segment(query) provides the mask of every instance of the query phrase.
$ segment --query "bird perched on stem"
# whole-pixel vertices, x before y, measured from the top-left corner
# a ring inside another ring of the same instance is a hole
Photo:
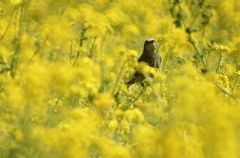
[[[145,40],[143,51],[142,55],[139,57],[138,62],[144,62],[149,65],[149,66],[154,67],[159,69],[162,60],[161,56],[157,53],[156,44],[155,40],[153,38],[149,38]],[[127,82],[128,86],[129,86],[139,81],[141,84],[145,77],[143,76],[145,75],[139,72],[135,72],[135,73],[131,79]]]

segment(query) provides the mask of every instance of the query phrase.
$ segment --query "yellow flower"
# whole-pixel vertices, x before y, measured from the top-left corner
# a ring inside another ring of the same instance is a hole
[[[16,140],[21,141],[23,139],[24,135],[20,130],[16,130],[15,132],[14,130],[14,135],[16,139]]]
[[[48,102],[50,106],[55,106],[58,99],[53,99],[49,101]]]
[[[223,74],[219,74],[219,80],[224,87],[228,89],[230,89],[229,84],[229,80],[227,76]]]
[[[120,7],[121,6],[113,5],[113,7],[109,8],[106,12],[106,16],[111,24],[111,25],[116,26],[118,26],[128,22],[130,20],[128,16],[124,13]]]
[[[132,122],[140,123],[144,121],[145,119],[145,118],[141,110],[137,108],[131,108],[133,109],[129,109],[124,112],[124,118]]]
[[[137,72],[142,72],[144,74],[149,74],[151,70],[151,67],[146,64],[147,63],[142,62],[140,63],[139,63],[137,68]]]
[[[137,60],[138,52],[134,50],[128,50],[127,53],[127,57],[128,63],[127,63],[129,67],[134,67],[136,64]]]
[[[125,119],[122,119],[120,123],[119,127],[117,131],[117,133],[123,136],[125,136],[125,134],[130,133],[130,126],[129,122]]]
[[[147,87],[146,89],[146,93],[149,94],[153,93],[152,92],[152,88],[151,87]]]
[[[39,117],[35,116],[34,115],[31,119],[32,122],[34,123],[38,123],[39,121]]]
[[[240,76],[240,70],[235,73]]]
[[[13,5],[18,5],[23,3],[23,0],[10,0]]]
[[[118,121],[116,120],[111,120],[108,124],[108,131],[112,132],[116,130],[118,127]]]
[[[62,124],[62,126],[61,126],[63,131],[67,131],[71,129],[69,128],[71,128],[69,124],[65,123],[66,124]]]
[[[93,99],[93,103],[97,109],[103,112],[110,112],[108,111],[112,110],[113,106],[115,103],[115,102],[111,94],[107,93],[103,93],[95,95]]]
[[[139,31],[138,27],[132,24],[127,24],[129,25],[124,25],[123,30],[122,28],[122,32],[124,36],[125,40],[128,40],[136,38],[138,36],[139,36],[140,31]]]
[[[78,119],[82,118],[82,113],[84,113],[84,111],[79,108],[76,108],[72,110],[71,114],[74,119]]]
[[[118,108],[113,111],[113,116],[117,118],[118,118],[122,117],[123,113],[123,111],[119,108]],[[119,107],[119,105],[117,106]],[[121,105],[120,104],[120,106],[121,106]]]
[[[163,34],[158,34],[154,37],[156,38],[156,43],[158,47],[165,43],[165,36],[164,38]]]
[[[86,20],[84,23],[84,28],[87,29],[92,27],[94,25],[90,23],[89,24]]]
[[[233,50],[228,46],[220,45],[216,44],[214,44],[214,47],[218,50],[229,53]]]
[[[108,5],[109,1],[110,0],[96,0],[94,1],[98,7],[100,4],[100,6],[104,6]]]

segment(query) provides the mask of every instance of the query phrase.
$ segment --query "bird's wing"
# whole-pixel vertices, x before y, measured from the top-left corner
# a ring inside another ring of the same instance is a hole
[[[144,80],[144,75],[140,73],[136,72],[135,73],[133,76],[134,77],[131,77],[127,83],[129,85],[131,85],[135,83],[142,82],[143,78]]]
[[[147,57],[145,53],[144,53],[139,57],[138,62],[146,62]]]

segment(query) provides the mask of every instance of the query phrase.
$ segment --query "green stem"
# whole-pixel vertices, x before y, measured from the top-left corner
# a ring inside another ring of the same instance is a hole
[[[127,59],[123,64],[119,73],[117,77],[117,79],[114,85],[112,92],[113,95],[115,91],[115,90],[117,86],[117,84],[119,81],[121,77],[123,71],[126,63],[127,63]]]
[[[54,114],[54,110],[55,110],[59,102],[60,98],[60,93],[59,95],[52,110],[52,114]]]
[[[34,58],[40,51],[40,46],[38,46],[33,55],[27,64],[26,67],[25,67],[20,75],[21,75],[20,77],[21,79],[21,76],[25,73],[23,72],[27,72],[26,71]]]
[[[1,38],[0,39],[0,43],[2,40],[5,36],[10,26],[12,19],[12,18],[17,7],[14,7],[13,11],[12,12],[7,26]]]
[[[216,73],[218,73],[221,61],[222,57],[222,52],[223,51],[219,52],[218,56],[219,60],[218,58],[218,64],[216,69]]]
[[[145,87],[147,86],[144,86],[139,93],[135,99],[131,102],[130,106],[134,104],[140,97],[143,93],[146,88]]]
[[[233,99],[239,103],[240,101],[229,91],[223,87],[215,81],[214,80],[215,85],[223,92],[228,95]]]
[[[93,48],[94,48],[97,36],[94,36],[94,40],[92,46],[90,50],[90,54],[89,57],[92,58],[93,56]]]
[[[202,56],[202,55],[195,43],[196,42],[190,41],[191,45],[192,44],[198,55]],[[208,67],[206,63],[203,59],[204,58],[200,57],[200,60],[203,64],[206,69],[208,69]],[[192,39],[191,34],[189,34],[189,38]]]
[[[193,40],[193,39],[191,35],[191,33],[189,33],[189,40],[190,38],[189,42],[192,44],[198,55],[202,56],[202,53],[201,53]],[[201,56],[200,62],[201,61],[206,69],[208,69],[207,65]],[[186,24],[183,18],[182,21],[182,22],[186,31],[187,28]],[[182,10],[181,6],[179,4],[179,9]]]
[[[235,80],[233,86],[233,90],[232,88],[233,94],[234,92],[237,87],[237,86],[239,75],[236,74]]]
[[[190,26],[192,27],[197,17],[200,12],[201,8],[200,8],[194,17],[192,22]]]
[[[80,55],[80,51],[78,51],[74,61],[72,66],[75,66],[76,63],[78,58]]]
[[[71,61],[72,57],[73,45],[73,39],[71,39],[70,50],[70,66],[72,61],[72,59]]]
[[[16,34],[17,40],[17,42],[15,52],[11,65],[11,75],[14,79],[16,73],[17,65],[18,67],[19,56],[21,49],[22,39],[24,31],[24,26],[23,26],[25,14],[25,9],[26,5],[19,6],[20,8],[20,14],[19,29],[17,36]]]

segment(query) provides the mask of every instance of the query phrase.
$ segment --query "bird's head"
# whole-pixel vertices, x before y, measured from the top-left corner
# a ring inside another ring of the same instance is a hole
[[[145,40],[144,47],[144,51],[150,53],[155,53],[156,51],[156,44],[154,39],[153,38],[149,38]]]

